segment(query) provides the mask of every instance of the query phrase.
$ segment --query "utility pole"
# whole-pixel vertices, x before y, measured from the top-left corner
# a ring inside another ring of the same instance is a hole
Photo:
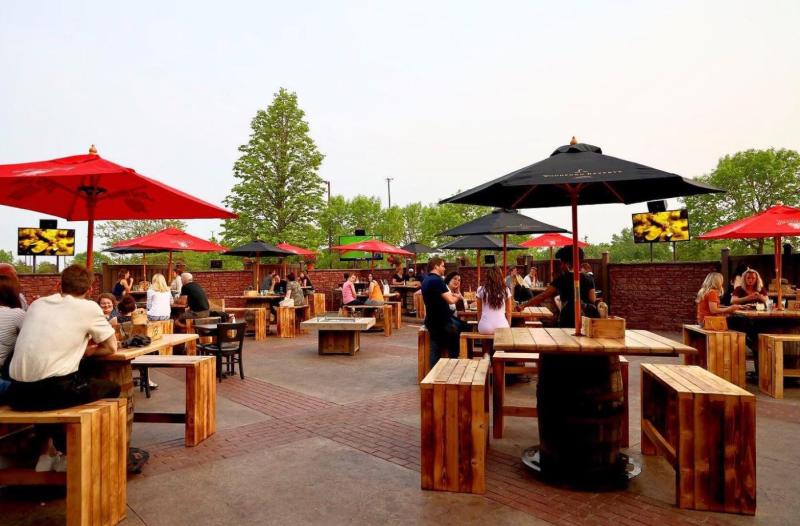
[[[329,265],[329,269],[332,269],[332,237],[331,224],[329,220],[328,229],[328,245]],[[331,191],[331,184],[329,180],[322,181],[327,184],[327,202],[328,208],[330,207]]]
[[[388,201],[388,208],[391,208],[391,181],[394,179],[392,178],[387,177],[386,179],[387,183]]]

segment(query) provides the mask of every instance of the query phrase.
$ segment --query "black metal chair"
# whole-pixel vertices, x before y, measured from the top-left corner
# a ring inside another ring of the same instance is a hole
[[[217,324],[216,339],[213,343],[197,344],[198,354],[216,356],[216,372],[218,380],[221,382],[223,378],[223,364],[225,367],[225,374],[233,376],[234,372],[234,366],[238,363],[240,378],[244,379],[242,356],[244,337],[245,339],[246,321],[234,323],[221,323]]]

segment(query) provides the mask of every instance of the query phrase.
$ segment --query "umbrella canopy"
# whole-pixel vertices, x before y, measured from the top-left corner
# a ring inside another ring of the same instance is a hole
[[[782,309],[782,298],[781,275],[782,266],[781,255],[781,236],[800,236],[800,208],[791,207],[779,203],[764,211],[712,230],[697,237],[699,239],[724,239],[773,237],[775,241],[775,265],[777,292],[777,307]]]
[[[345,245],[331,247],[335,250],[343,252],[354,251],[360,251],[378,253],[392,254],[406,256],[411,256],[415,255],[411,252],[376,239],[372,239],[353,243]]]
[[[507,234],[556,233],[568,231],[559,227],[547,224],[521,214],[515,210],[499,208],[486,215],[441,233],[440,235],[458,236],[478,234],[503,234],[503,245],[507,246]],[[503,278],[505,279],[507,260],[506,250],[503,250],[503,262],[502,266]],[[480,280],[480,271],[477,276]]]
[[[420,254],[427,253],[435,252],[435,249],[423,244],[416,242],[412,242],[400,248],[416,255]]]
[[[553,251],[554,247],[568,246],[572,245],[573,241],[571,238],[558,234],[553,233],[551,234],[545,234],[521,243],[520,245],[527,248],[549,248],[550,264],[550,274],[549,279],[552,283],[554,272],[554,264]],[[588,246],[588,244],[580,241],[578,241],[578,246],[582,248]]]
[[[494,236],[484,235],[471,235],[458,238],[442,245],[438,247],[439,249],[454,250],[478,250],[499,251],[503,251],[503,243],[501,239]],[[506,250],[520,250],[526,247],[511,243],[506,243]]]
[[[172,253],[176,251],[223,252],[226,248],[217,244],[186,233],[176,228],[170,227],[157,232],[131,239],[117,242],[107,251],[111,252],[122,253],[138,252],[142,253],[163,252],[169,252],[169,259],[167,269],[167,276],[168,280],[172,269]]]
[[[574,305],[576,336],[581,333],[579,275],[577,204],[628,203],[715,192],[722,190],[691,181],[678,175],[614,157],[604,155],[599,147],[577,142],[574,137],[570,144],[557,148],[548,158],[446,199],[441,202],[483,205],[511,208],[529,208],[570,206],[572,210]]]
[[[503,209],[495,209],[491,213],[443,232],[439,235],[446,236],[460,236],[478,234],[525,234],[554,232],[559,233],[569,232],[559,227],[547,224],[519,213],[515,210]]]
[[[229,211],[191,196],[181,191],[139,174],[132,169],[124,167],[101,158],[92,146],[88,155],[80,155],[36,162],[0,165],[0,185],[4,189],[0,196],[0,204],[40,212],[73,221],[88,221],[87,254],[87,267],[92,269],[94,226],[94,220],[143,219],[232,218],[238,217]]]
[[[222,255],[232,256],[251,257],[256,259],[254,270],[254,285],[258,290],[259,284],[259,272],[260,256],[271,257],[269,256],[284,257],[296,255],[289,251],[281,249],[271,244],[258,240],[248,243],[225,251]]]
[[[316,252],[286,243],[280,243],[275,246],[278,248],[292,253],[296,255],[307,257],[315,256]]]
[[[558,234],[545,234],[520,243],[520,246],[527,248],[551,248],[572,245],[573,241],[571,238]],[[582,248],[587,247],[587,243],[578,240],[578,246]]]

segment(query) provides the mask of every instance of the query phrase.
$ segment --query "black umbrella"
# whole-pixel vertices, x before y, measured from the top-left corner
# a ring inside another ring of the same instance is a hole
[[[561,233],[567,233],[568,231],[559,227],[547,224],[521,214],[515,210],[499,208],[486,215],[441,233],[440,235],[455,236],[460,236],[478,234],[503,234],[503,247],[507,246],[507,234]],[[503,250],[503,277],[505,280],[506,270],[506,250]]]
[[[482,250],[495,251],[500,251],[504,250],[504,246],[503,241],[496,237],[487,235],[469,235],[458,238],[437,248],[447,250],[477,250],[477,280],[480,285],[480,279],[481,263],[480,259]],[[526,248],[519,245],[506,243],[505,250],[523,250]]]
[[[423,244],[417,242],[413,242],[401,247],[402,249],[415,254],[430,253],[435,251],[435,249]]]
[[[257,290],[259,286],[259,265],[261,256],[271,257],[270,256],[284,257],[296,255],[294,253],[281,249],[271,244],[258,240],[231,249],[221,254],[222,255],[249,257],[253,257],[256,259],[254,272],[255,284]]]
[[[716,188],[691,181],[678,175],[603,154],[600,148],[589,144],[577,143],[574,138],[570,144],[557,149],[546,159],[444,200],[440,203],[455,203],[517,208],[530,208],[572,206],[574,299],[576,335],[580,335],[580,307],[577,208],[577,204],[630,203],[659,199],[716,192],[722,191]]]

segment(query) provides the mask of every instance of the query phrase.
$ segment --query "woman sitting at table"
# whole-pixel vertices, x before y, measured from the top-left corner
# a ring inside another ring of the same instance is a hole
[[[478,331],[482,334],[494,334],[497,328],[509,328],[508,311],[508,307],[513,299],[511,292],[507,286],[503,283],[502,275],[497,267],[491,267],[486,270],[484,285],[478,288],[476,292],[476,296],[481,302],[481,316],[478,322]]]
[[[404,272],[403,271],[402,261],[398,261],[395,266],[395,271],[392,277],[391,283],[396,285],[399,284],[403,285],[405,281],[408,281],[409,277],[408,273]]]
[[[312,288],[313,290],[313,284],[304,271],[300,271],[298,275],[297,280],[300,286],[304,288]]]
[[[10,363],[10,359],[19,332],[22,327],[25,316],[20,300],[20,291],[19,282],[10,276],[0,275],[0,406],[7,390],[11,384],[8,370]]]
[[[721,306],[720,297],[724,292],[723,288],[724,280],[722,274],[715,272],[711,272],[706,277],[702,285],[697,294],[696,300],[697,306],[697,321],[701,326],[706,316],[726,316],[742,308],[742,305],[733,305],[726,307]]]
[[[171,291],[163,275],[159,273],[153,276],[151,285],[147,292],[147,308],[148,320],[155,321],[169,320],[171,315],[171,306],[173,302]]]
[[[135,309],[136,311],[136,302],[132,296],[126,295],[122,299],[117,306],[118,315],[110,321],[112,325],[114,325],[131,322],[132,320],[132,314]]]
[[[742,282],[740,286],[735,288],[731,300],[731,304],[736,305],[745,305],[761,303],[766,304],[769,302],[768,292],[764,286],[761,278],[757,271],[748,268],[742,275]]]
[[[356,280],[355,274],[344,273],[344,277],[345,281],[342,285],[342,302],[344,306],[359,305],[363,304],[363,299],[358,298],[354,284]]]
[[[454,294],[463,296],[461,289],[461,283],[462,279],[460,274],[456,271],[452,271],[445,276],[445,284],[450,292]],[[453,315],[457,317],[457,311],[466,311],[466,305],[463,299],[459,299],[455,304],[449,304],[450,311],[452,311]]]
[[[383,295],[381,283],[376,280],[371,272],[368,275],[368,287],[367,298],[364,304],[367,305],[374,305],[378,306],[385,304],[385,299]]]
[[[120,270],[118,273],[118,280],[115,284],[112,290],[112,294],[120,301],[122,297],[130,294],[133,281],[129,270]]]
[[[98,298],[98,303],[105,317],[109,321],[117,317],[118,313],[117,308],[117,303],[116,299],[114,295],[110,293],[101,293]]]
[[[291,272],[287,276],[287,282],[285,299],[293,299],[295,306],[302,306],[306,305],[305,297],[300,284],[296,280],[295,273]]]

